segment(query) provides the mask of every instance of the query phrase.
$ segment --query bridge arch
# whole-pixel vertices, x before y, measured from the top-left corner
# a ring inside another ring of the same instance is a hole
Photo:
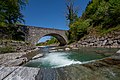
[[[63,36],[60,35],[56,33],[49,33],[51,34],[47,34],[41,37],[41,38],[47,36],[52,36],[56,38],[59,42],[60,43],[59,46],[63,46],[67,44],[67,43]]]

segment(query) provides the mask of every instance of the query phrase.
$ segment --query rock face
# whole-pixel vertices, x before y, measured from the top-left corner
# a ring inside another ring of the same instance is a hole
[[[117,60],[110,58],[105,58],[107,59],[99,60],[97,61],[84,64],[76,64],[64,67],[58,68],[38,68],[22,67],[3,67],[5,66],[0,67],[0,80],[94,80],[92,79],[97,80],[119,80],[120,78],[120,61],[118,60]]]
[[[38,54],[39,53],[38,49],[36,49],[26,52],[20,52],[12,53],[0,54],[0,66],[19,66],[23,64],[29,60],[33,58],[32,57]],[[42,57],[42,54],[38,55],[40,56],[41,55]]]
[[[27,58],[23,57],[22,59],[21,56],[27,53],[24,52],[20,52],[22,53],[13,53],[1,54],[0,57],[0,66],[4,66],[2,65],[7,66],[17,66],[22,64],[27,61]]]
[[[1,67],[0,72],[0,80],[35,80],[35,77],[38,73],[39,69],[38,68],[34,68],[22,67]]]

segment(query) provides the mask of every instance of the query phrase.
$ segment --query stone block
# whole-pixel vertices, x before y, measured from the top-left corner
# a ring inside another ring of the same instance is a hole
[[[107,42],[107,40],[104,40],[102,45],[105,46]]]
[[[107,43],[107,45],[112,45],[113,43],[112,39],[111,41],[110,39]]]

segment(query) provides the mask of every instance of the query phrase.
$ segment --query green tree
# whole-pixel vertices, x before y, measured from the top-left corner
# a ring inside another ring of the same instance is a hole
[[[102,33],[102,31],[107,32],[109,32],[113,30],[118,29],[117,25],[118,27],[120,24],[120,0],[91,0],[88,4],[85,10],[85,11],[79,19],[75,19],[75,20],[71,22],[69,26],[70,28],[68,36],[68,39],[72,41],[77,41],[86,34],[89,32],[86,32],[90,30],[89,29],[98,31],[98,32]]]
[[[108,9],[109,19],[111,19],[108,23],[104,23],[111,26],[107,26],[109,27],[118,26],[116,25],[120,24],[120,0],[109,0],[109,8]]]
[[[19,34],[16,32],[18,31],[18,27],[14,24],[19,23],[25,22],[24,21],[23,17],[24,17],[22,13],[21,12],[21,11],[26,5],[28,1],[29,0],[0,0],[0,24],[1,30],[3,26],[5,28],[2,30],[6,30],[2,32],[5,32],[3,33],[9,35],[10,40],[11,39],[15,39],[16,34]],[[16,35],[18,36],[20,35]]]
[[[74,5],[74,1],[76,0],[66,0],[66,5],[67,9],[66,14],[66,18],[69,22],[69,26],[70,28],[70,24],[71,24],[77,20],[78,18],[78,14],[77,16],[78,12],[78,7],[75,7]]]
[[[69,30],[67,35],[69,40],[71,41],[69,42],[73,42],[76,38],[75,34],[76,35],[75,33],[77,28],[73,26],[71,26],[73,23],[79,19],[78,16],[78,7],[75,7],[74,4],[75,0],[66,0],[66,5],[67,9],[66,14],[66,18],[69,22],[69,25],[68,25],[70,29]]]
[[[74,22],[71,26],[70,31],[70,38],[71,42],[77,41],[85,35],[87,34],[87,30],[90,25],[91,20],[89,19],[85,20],[81,19],[78,19],[78,20]]]
[[[91,15],[91,19],[93,20],[92,23],[94,26],[101,25],[102,25],[105,20],[108,20],[109,15],[108,12],[109,5],[108,2],[107,2],[104,0],[102,0],[97,7],[96,12],[95,13]]]
[[[82,16],[84,20],[85,19],[91,18],[91,17],[96,11],[99,5],[102,0],[91,0],[88,4],[85,11]]]
[[[17,22],[24,22],[23,16],[24,17],[22,13],[21,12],[21,11],[27,3],[27,0],[0,0],[0,22],[1,26],[3,24],[15,24]]]

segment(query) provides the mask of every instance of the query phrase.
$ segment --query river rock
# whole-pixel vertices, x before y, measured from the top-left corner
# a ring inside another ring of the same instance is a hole
[[[102,44],[104,47],[107,42],[107,40],[104,40],[103,44]]]
[[[71,49],[69,48],[65,48],[66,51],[67,49],[67,51]]]
[[[39,54],[35,56],[31,59],[35,59],[39,58],[43,56],[43,54]]]
[[[120,40],[118,40],[117,43],[120,44]]]
[[[19,66],[28,61],[26,57],[17,59],[11,60],[9,60],[6,62],[1,65],[8,66]]]
[[[71,49],[78,49],[80,48],[74,47]]]
[[[57,48],[54,47],[49,49],[54,50]]]
[[[51,52],[56,52],[58,50],[51,50],[48,52],[53,53]]]
[[[108,45],[112,45],[113,43],[112,39],[111,41],[110,39],[107,44]]]
[[[87,42],[83,42],[82,45],[87,45],[88,43]]]
[[[119,50],[115,53],[120,53],[120,50]]]
[[[94,44],[95,43],[90,43],[89,46],[93,46]]]
[[[64,49],[58,49],[58,51],[64,51]]]

